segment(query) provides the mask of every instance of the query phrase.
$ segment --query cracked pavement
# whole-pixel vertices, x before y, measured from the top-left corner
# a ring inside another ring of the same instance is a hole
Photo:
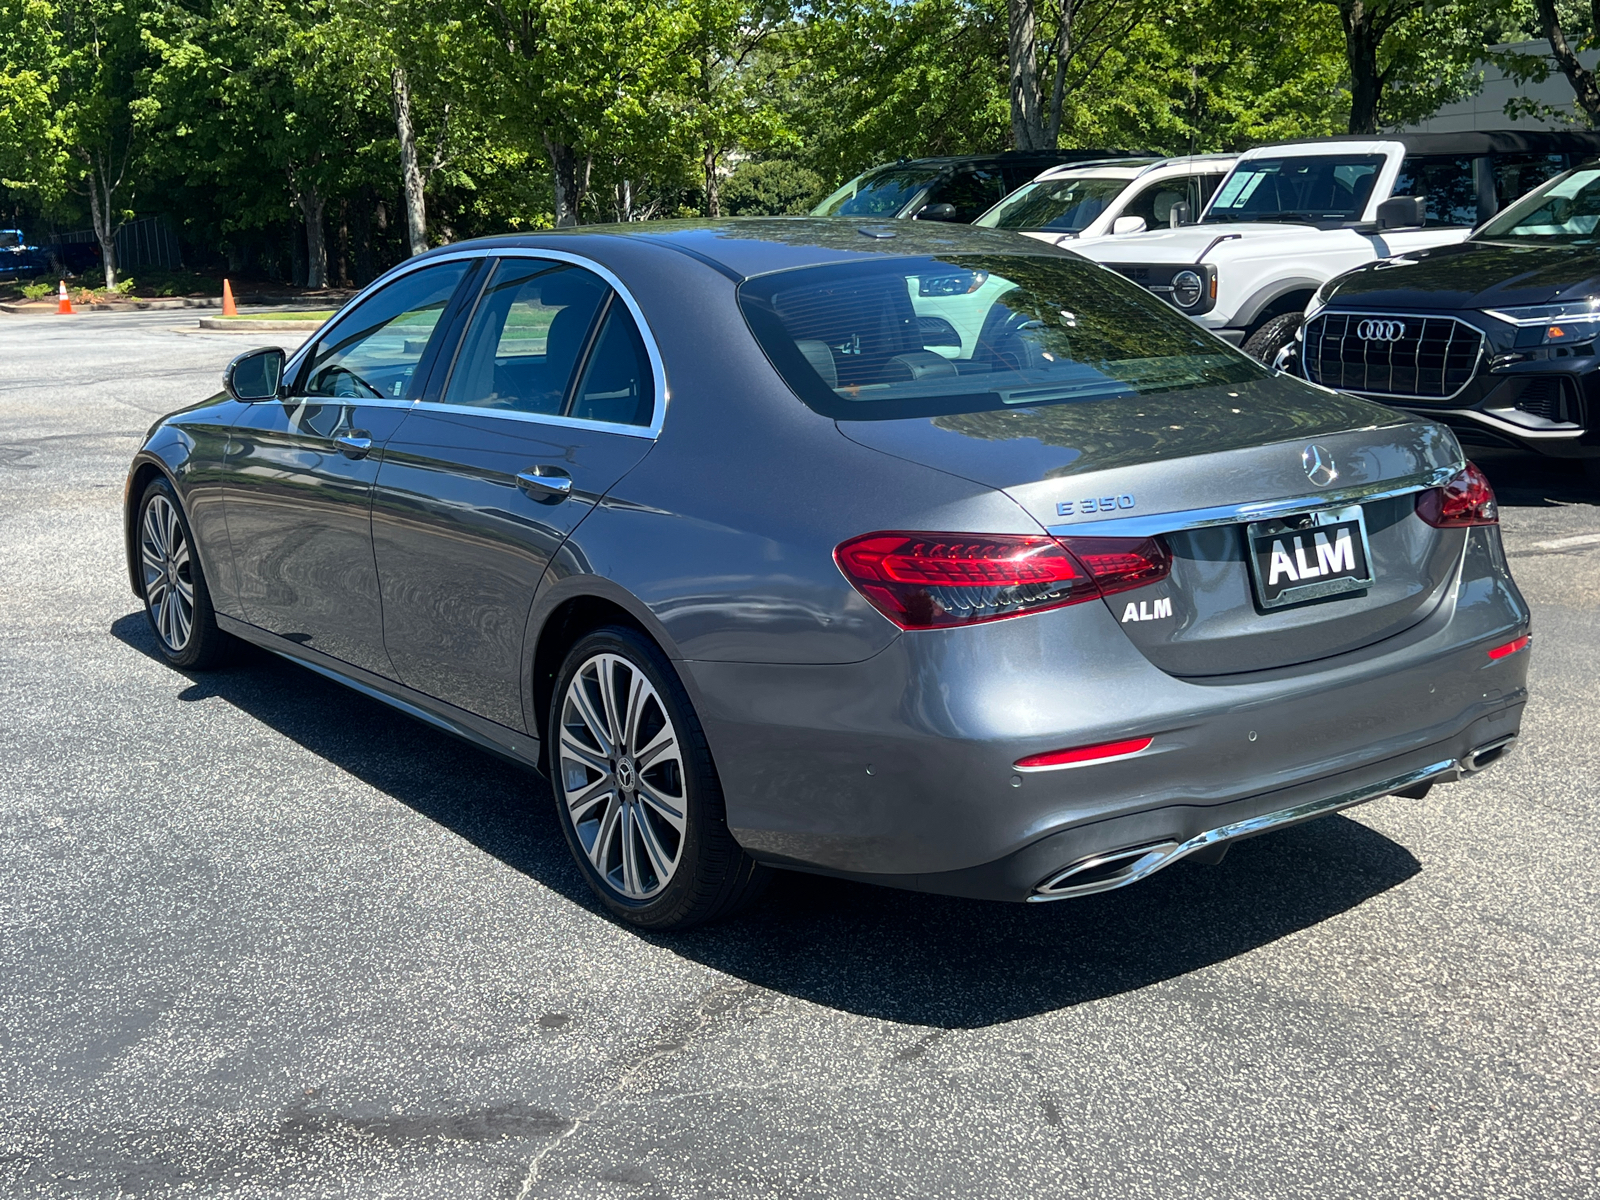
[[[118,515],[125,468],[142,430],[163,413],[211,391],[239,338],[177,333],[172,313],[0,319],[0,1195],[15,1197],[995,1198],[1592,1198],[1600,1194],[1600,856],[1595,821],[1600,770],[1600,497],[1570,465],[1499,453],[1480,458],[1502,496],[1508,553],[1535,614],[1532,693],[1519,748],[1504,764],[1417,801],[1391,799],[1238,846],[1219,867],[1185,863],[1123,892],[1037,908],[940,899],[790,874],[745,918],[680,936],[642,935],[607,921],[581,885],[538,779],[288,663],[254,652],[228,671],[186,677],[160,664],[123,568]]]

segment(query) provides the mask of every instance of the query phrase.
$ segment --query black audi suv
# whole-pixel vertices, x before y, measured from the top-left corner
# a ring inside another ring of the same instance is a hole
[[[1595,159],[1547,182],[1491,219],[1460,244],[1424,250],[1366,265],[1329,281],[1315,296],[1298,339],[1281,353],[1276,365],[1319,384],[1412,411],[1449,425],[1463,444],[1522,448],[1553,457],[1581,459],[1592,482],[1600,481],[1600,168]]]

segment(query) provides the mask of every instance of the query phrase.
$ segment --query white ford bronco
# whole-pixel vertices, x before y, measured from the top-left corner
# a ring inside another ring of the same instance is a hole
[[[1373,261],[1463,240],[1474,226],[1540,182],[1597,153],[1600,141],[1594,133],[1495,133],[1403,134],[1340,138],[1263,147],[1242,154],[1195,223],[1178,205],[1169,229],[1095,241],[1071,249],[1148,287],[1205,327],[1267,362],[1294,337],[1305,307],[1324,283],[1347,271]]]

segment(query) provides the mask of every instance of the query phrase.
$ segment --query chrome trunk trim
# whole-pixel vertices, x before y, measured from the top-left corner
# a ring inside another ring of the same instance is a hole
[[[1053,536],[1143,537],[1219,525],[1246,523],[1322,509],[1390,498],[1441,486],[1464,467],[1464,461],[1407,476],[1354,486],[1331,489],[1322,493],[1164,513],[1138,514],[1104,520],[1074,522],[1048,526],[1047,531]]]

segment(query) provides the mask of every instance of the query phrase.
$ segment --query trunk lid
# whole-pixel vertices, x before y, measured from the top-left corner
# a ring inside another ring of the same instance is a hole
[[[840,421],[840,432],[859,443],[1002,490],[1052,533],[1068,538],[1164,536],[1174,559],[1169,579],[1105,600],[1124,632],[1158,668],[1176,675],[1207,676],[1279,668],[1347,652],[1401,632],[1433,612],[1449,593],[1464,538],[1459,531],[1438,531],[1415,516],[1413,492],[1460,463],[1460,450],[1448,429],[1366,402],[1278,377],[1227,387],[911,420]],[[1276,607],[1265,606],[1250,567],[1245,529],[1252,520],[1356,505],[1362,509],[1373,582],[1358,590]],[[1335,478],[1310,479],[1302,455],[1314,444],[1338,472]]]

